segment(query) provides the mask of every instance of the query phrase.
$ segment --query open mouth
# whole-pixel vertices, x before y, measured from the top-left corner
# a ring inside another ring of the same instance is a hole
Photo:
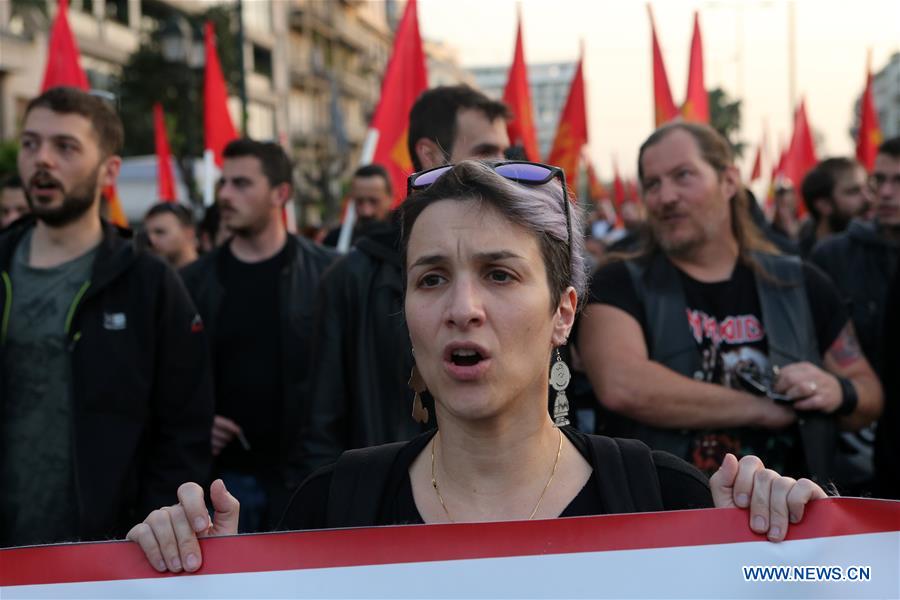
[[[485,358],[479,351],[468,349],[458,349],[451,352],[450,361],[457,366],[475,366]]]
[[[34,194],[45,195],[51,192],[61,189],[61,184],[49,175],[41,175],[39,174],[32,178],[30,187],[30,191]]]

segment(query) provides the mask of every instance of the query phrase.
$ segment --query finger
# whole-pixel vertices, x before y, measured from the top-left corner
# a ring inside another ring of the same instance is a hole
[[[802,381],[796,383],[788,388],[784,394],[791,398],[804,399],[814,396],[818,390],[818,387],[813,382],[807,381]]]
[[[164,509],[158,509],[150,513],[145,521],[150,527],[155,537],[163,558],[169,570],[176,573],[183,571],[176,538],[171,520],[168,512]]]
[[[797,410],[820,410],[824,406],[825,400],[824,396],[819,393],[815,394],[815,395],[799,400],[793,403],[793,407]]]
[[[204,493],[202,487],[192,482],[188,482],[181,485],[177,491],[177,495],[186,517],[194,532],[201,534],[206,532],[210,526],[210,521],[208,511],[204,499]]]
[[[210,487],[210,494],[212,503],[215,510],[213,521],[215,531],[217,535],[232,535],[238,533],[238,526],[240,507],[239,501],[232,495],[228,491],[224,483],[221,479],[216,479]]]
[[[225,445],[229,442],[237,435],[229,430],[218,430],[214,428],[212,431],[212,440],[216,441],[223,445]]]
[[[751,495],[754,485],[754,477],[756,472],[765,468],[762,462],[757,456],[749,455],[742,458],[738,464],[738,472],[734,483],[733,490],[734,502],[736,506],[743,508],[750,506],[751,499]]]
[[[200,567],[201,559],[201,554],[196,532],[192,528],[188,521],[186,514],[181,504],[165,508],[171,520],[182,565],[185,571],[195,571]]]
[[[768,540],[775,542],[780,542],[785,538],[789,524],[789,510],[787,500],[788,493],[795,486],[796,482],[793,478],[787,477],[776,477],[772,483],[770,498]]]
[[[214,419],[214,426],[231,432],[234,434],[236,434],[241,431],[241,427],[236,423],[230,419],[217,415]]]
[[[753,479],[753,487],[751,495],[750,510],[750,528],[757,533],[764,534],[768,532],[769,528],[771,493],[773,481],[778,478],[778,474],[774,471],[770,469],[760,469],[755,472]]]
[[[709,484],[713,499],[714,505],[718,508],[734,507],[733,490],[734,483],[738,472],[738,462],[736,458],[733,454],[729,453],[724,457],[721,467],[710,478]]]
[[[134,526],[127,534],[126,539],[136,542],[140,546],[151,565],[159,572],[165,572],[167,569],[167,565],[163,557],[155,537],[150,527],[147,523],[143,522]]]
[[[787,502],[790,522],[795,524],[801,521],[805,512],[805,507],[808,502],[813,499],[825,498],[827,495],[822,488],[813,482],[805,478],[797,481],[787,495]]]

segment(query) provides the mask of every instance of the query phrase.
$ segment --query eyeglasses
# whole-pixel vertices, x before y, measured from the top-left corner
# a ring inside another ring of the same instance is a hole
[[[567,238],[566,242],[570,266],[572,259],[572,228],[568,192],[564,170],[558,167],[534,162],[513,160],[511,161],[481,161],[499,175],[513,182],[529,186],[536,186],[548,183],[554,179],[558,179],[562,187],[563,195],[563,209],[566,219]],[[414,191],[429,188],[456,165],[444,165],[438,167],[414,173],[408,177],[407,196]]]

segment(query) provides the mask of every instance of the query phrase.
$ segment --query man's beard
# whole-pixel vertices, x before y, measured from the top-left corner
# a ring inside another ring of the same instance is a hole
[[[83,179],[72,186],[71,190],[65,190],[61,183],[44,171],[38,171],[31,179],[32,184],[36,179],[44,183],[54,183],[63,193],[63,201],[59,207],[46,207],[33,199],[30,194],[26,194],[30,208],[36,218],[51,227],[62,227],[77,220],[85,214],[94,204],[99,178],[100,164],[94,170]]]
[[[850,221],[855,217],[844,214],[837,210],[836,210],[828,215],[828,224],[832,233],[837,233],[842,232],[849,226]]]

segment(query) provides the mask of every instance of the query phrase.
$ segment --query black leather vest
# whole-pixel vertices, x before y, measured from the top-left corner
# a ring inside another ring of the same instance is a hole
[[[687,307],[679,272],[663,253],[658,253],[648,260],[628,260],[626,264],[638,297],[645,309],[649,358],[683,375],[697,379],[701,377],[701,355],[685,317]],[[753,256],[772,280],[756,275],[755,278],[768,345],[768,358],[773,367],[806,361],[821,367],[821,362],[815,328],[806,293],[800,258],[760,253]],[[798,423],[810,477],[824,482],[831,476],[837,430],[834,419],[821,413],[803,413]],[[683,429],[662,429],[635,422],[633,434],[652,448],[667,451],[688,460],[693,432]]]

